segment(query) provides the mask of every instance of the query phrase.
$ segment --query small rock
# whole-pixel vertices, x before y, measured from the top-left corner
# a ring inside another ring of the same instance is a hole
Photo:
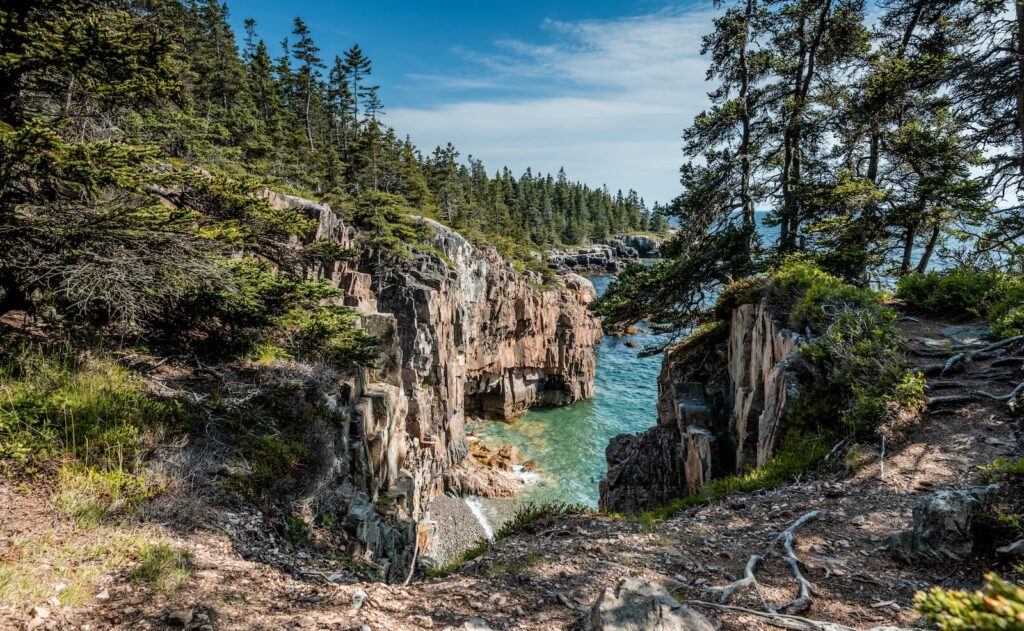
[[[181,610],[177,610],[169,614],[167,621],[171,626],[184,627],[193,621],[193,612],[189,609],[183,609]]]
[[[584,621],[584,630],[589,631],[630,631],[642,629],[656,629],[660,631],[714,631],[715,627],[704,615],[680,604],[661,586],[633,578],[624,578],[615,587],[606,589],[590,609]]]
[[[818,554],[827,554],[827,550],[823,545],[815,544],[811,546],[812,551]]]
[[[29,615],[34,618],[45,619],[49,617],[50,613],[49,609],[40,606],[36,606],[29,610]]]
[[[860,526],[865,524],[867,520],[864,515],[857,515],[850,520],[850,523],[854,525]]]
[[[54,585],[54,591],[58,594],[59,594],[66,590],[68,586],[66,583],[61,582]]]
[[[109,601],[110,597],[108,590],[104,589],[96,595],[96,599],[102,602]]]
[[[368,595],[366,591],[361,589],[358,589],[353,593],[350,610],[350,614],[354,614],[358,612],[363,605]]]
[[[424,615],[415,615],[409,617],[409,622],[421,628],[431,629],[435,626],[432,618],[428,616]]]
[[[996,553],[1000,558],[1009,559],[1015,558],[1024,554],[1024,539],[1021,539],[1009,544],[996,549]]]
[[[310,628],[316,626],[316,622],[314,618],[308,615],[304,615],[299,617],[296,621],[297,626],[301,628]]]
[[[46,624],[46,620],[44,618],[34,617],[27,623],[26,627],[27,631],[34,631],[42,627]]]

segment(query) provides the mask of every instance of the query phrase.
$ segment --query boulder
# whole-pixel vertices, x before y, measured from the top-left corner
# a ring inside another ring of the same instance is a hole
[[[974,487],[957,490],[942,490],[927,495],[918,500],[913,510],[911,528],[893,533],[888,548],[894,557],[908,563],[916,562],[937,563],[961,561],[972,552],[974,540],[973,526],[975,519],[990,503],[998,489],[997,484],[983,487]]]
[[[584,631],[715,631],[715,625],[704,615],[685,606],[674,599],[662,586],[633,578],[624,578],[614,587],[606,589],[587,613],[584,623]]]

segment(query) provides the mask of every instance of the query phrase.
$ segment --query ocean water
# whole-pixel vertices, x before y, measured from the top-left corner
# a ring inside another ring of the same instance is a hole
[[[597,506],[599,478],[606,471],[605,450],[611,437],[623,433],[636,433],[654,426],[656,422],[657,381],[662,356],[639,358],[642,347],[657,343],[657,337],[646,330],[621,339],[606,335],[596,350],[595,397],[566,407],[531,410],[515,421],[488,421],[473,428],[485,442],[515,444],[527,458],[536,461],[540,470],[515,501],[520,502],[557,501]],[[599,295],[603,294],[612,279],[607,276],[590,277]],[[635,343],[635,347],[628,346],[627,342]]]
[[[661,355],[639,358],[644,346],[656,344],[659,338],[646,330],[625,338],[604,337],[596,351],[595,398],[565,407],[531,410],[515,421],[488,421],[472,427],[487,444],[515,444],[527,458],[536,462],[540,470],[513,500],[483,500],[482,507],[492,523],[499,523],[510,514],[509,505],[549,501],[576,503],[596,507],[598,502],[598,482],[606,470],[605,451],[610,439],[619,434],[640,432],[656,425],[657,381],[661,363]],[[773,243],[778,237],[778,229],[764,225],[765,212],[758,212],[758,229],[764,243]],[[608,276],[590,276],[598,295],[602,295],[613,279]],[[937,255],[931,269],[942,269],[947,264]],[[915,250],[915,261],[920,254]]]

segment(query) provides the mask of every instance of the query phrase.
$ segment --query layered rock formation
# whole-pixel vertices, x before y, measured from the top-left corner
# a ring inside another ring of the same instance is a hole
[[[549,266],[561,272],[618,273],[630,262],[635,262],[641,258],[654,258],[659,256],[660,242],[654,237],[643,235],[626,235],[598,241],[594,244],[577,248],[552,252],[548,256]]]
[[[427,247],[414,251],[411,260],[367,243],[358,259],[308,271],[311,276],[325,278],[344,292],[342,302],[362,311],[362,327],[382,340],[382,356],[378,365],[341,380],[332,400],[349,422],[344,428],[316,439],[331,445],[329,462],[318,468],[317,503],[335,503],[340,517],[360,549],[353,551],[387,567],[389,579],[404,579],[418,538],[420,548],[429,548],[432,534],[427,505],[453,479],[445,475],[468,454],[464,426],[467,415],[510,418],[536,405],[564,405],[592,395],[595,369],[594,347],[601,337],[600,323],[586,309],[587,289],[574,277],[566,287],[542,289],[514,269],[491,248],[475,248],[458,233],[428,218],[420,219],[433,238]],[[276,207],[296,209],[318,220],[317,236],[348,248],[361,241],[358,232],[340,220],[326,205],[267,192],[267,200]]]
[[[787,368],[801,338],[777,324],[763,305],[746,304],[733,309],[729,320],[715,331],[683,342],[665,353],[659,381],[658,424],[653,428],[640,434],[615,436],[607,448],[608,473],[601,483],[601,508],[617,512],[633,512],[667,503],[673,499],[698,493],[710,479],[767,463],[776,448],[786,412],[799,391],[795,377]]]

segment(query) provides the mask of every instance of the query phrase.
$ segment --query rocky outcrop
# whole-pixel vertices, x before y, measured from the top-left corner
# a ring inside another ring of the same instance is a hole
[[[801,337],[779,326],[763,304],[748,304],[735,307],[728,321],[717,329],[689,339],[666,352],[659,377],[658,426],[640,434],[615,436],[605,452],[609,471],[601,483],[601,507],[613,512],[635,512],[667,503],[673,499],[699,493],[710,479],[765,464],[773,454],[782,430],[785,413],[798,394],[798,384],[789,366]]]
[[[533,406],[566,404],[592,396],[595,368],[594,347],[601,337],[600,323],[584,306],[594,288],[578,276],[567,279],[567,287],[539,288],[540,281],[520,274],[492,248],[476,248],[455,231],[425,217],[420,220],[431,241],[408,257],[365,241],[325,205],[267,191],[264,195],[274,207],[296,209],[317,221],[316,237],[348,248],[361,245],[358,259],[311,266],[307,275],[326,279],[343,292],[339,301],[360,310],[361,326],[383,342],[380,362],[339,380],[335,391],[323,395],[347,422],[314,438],[321,453],[315,473],[317,492],[302,501],[337,507],[339,520],[353,536],[353,555],[365,557],[386,568],[389,579],[404,579],[418,538],[421,548],[428,548],[433,534],[427,509],[430,499],[449,487],[457,490],[466,486],[447,473],[464,460],[468,451],[464,427],[467,415],[510,418]]]
[[[552,268],[561,272],[587,272],[599,274],[613,274],[622,271],[628,263],[635,262],[641,258],[655,258],[659,256],[660,242],[654,237],[643,235],[626,235],[597,241],[594,244],[570,249],[552,251],[548,256],[548,263]]]
[[[905,562],[945,563],[962,561],[971,554],[975,540],[974,525],[976,518],[992,503],[999,486],[990,485],[957,490],[941,490],[922,497],[914,506],[910,528],[893,534],[888,547],[893,556]]]
[[[638,256],[635,250],[619,250],[615,247],[603,244],[595,244],[570,250],[557,250],[548,254],[548,262],[550,267],[560,272],[587,272],[599,274],[613,274],[622,271],[628,261],[636,260]]]
[[[670,595],[663,586],[634,578],[623,578],[616,586],[605,589],[584,617],[584,631],[714,631],[717,627],[703,614],[683,605]]]

